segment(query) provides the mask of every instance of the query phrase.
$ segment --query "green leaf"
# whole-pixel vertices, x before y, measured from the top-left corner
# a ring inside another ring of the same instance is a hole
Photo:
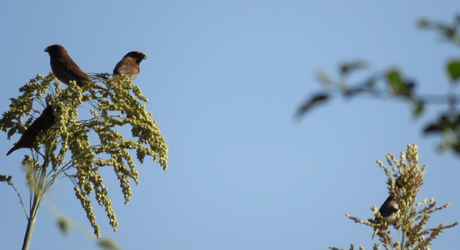
[[[402,82],[402,77],[398,70],[391,70],[387,72],[387,77],[388,81],[393,82],[391,83],[401,84]]]
[[[409,97],[410,98],[412,94],[412,92],[408,84],[405,83],[402,76],[398,70],[394,69],[389,71],[388,71],[386,76],[387,78],[387,82],[390,87],[390,88],[394,95],[401,96]]]
[[[447,66],[447,70],[450,76],[453,81],[457,81],[460,77],[460,61],[456,60],[453,60],[449,62]]]
[[[118,250],[122,249],[112,240],[108,239],[102,239],[98,241],[98,244],[101,249],[108,250]]]
[[[413,101],[414,107],[413,114],[416,118],[421,117],[419,116],[423,113],[425,106],[425,102],[423,100]]]
[[[299,118],[302,116],[313,107],[321,103],[323,103],[329,99],[329,95],[327,94],[317,94],[305,102],[299,109],[296,115],[298,119]]]

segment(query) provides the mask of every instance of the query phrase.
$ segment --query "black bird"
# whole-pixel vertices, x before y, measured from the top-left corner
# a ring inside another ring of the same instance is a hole
[[[396,223],[397,216],[399,213],[399,207],[397,203],[395,202],[391,196],[389,196],[382,205],[379,210],[380,213],[383,218],[387,223],[388,225],[392,225]],[[379,231],[379,229],[375,229],[372,240]],[[377,219],[375,219],[374,222],[377,222]]]
[[[140,52],[136,51],[133,51],[128,53],[118,62],[113,71],[114,76],[115,75],[126,75],[133,82],[138,75],[140,71],[140,67],[139,65],[142,60],[147,59],[146,55]]]
[[[68,54],[65,48],[60,45],[57,44],[49,46],[45,49],[45,52],[48,52],[50,56],[50,62],[51,68],[54,74],[59,80],[68,85],[71,80],[76,81],[77,85],[81,87],[85,84],[92,83],[91,79],[84,73],[72,59]],[[96,84],[95,88],[105,90],[106,89],[97,85]]]
[[[41,115],[34,121],[32,123],[26,130],[22,135],[18,142],[15,145],[15,146],[8,151],[7,156],[17,149],[24,148],[33,148],[36,138],[42,130],[44,132],[53,126],[54,124],[55,117],[53,109],[51,105],[48,105],[43,111]]]
[[[390,194],[389,196],[381,206],[379,209],[379,212],[388,225],[392,225],[396,223],[399,212],[400,212],[398,203],[395,200]],[[403,180],[401,175],[396,181],[396,188],[397,186],[400,198],[403,194],[402,186]],[[374,232],[372,238],[372,240],[375,236],[379,231],[378,227]],[[374,219],[374,222],[376,223],[379,221],[376,219]]]

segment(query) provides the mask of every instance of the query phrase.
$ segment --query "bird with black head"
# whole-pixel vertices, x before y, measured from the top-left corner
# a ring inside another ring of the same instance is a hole
[[[126,75],[133,82],[138,75],[140,71],[140,62],[147,59],[146,55],[140,52],[136,51],[132,51],[128,53],[117,63],[113,71],[114,76],[115,75]]]

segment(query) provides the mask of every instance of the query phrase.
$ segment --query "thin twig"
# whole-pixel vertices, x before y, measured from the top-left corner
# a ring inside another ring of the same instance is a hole
[[[15,187],[11,179],[10,181],[9,179],[8,184],[8,185],[12,186],[12,187],[18,196],[20,200],[20,203],[22,206],[27,219],[29,220],[29,215],[28,215],[24,204],[21,196],[17,189]]]

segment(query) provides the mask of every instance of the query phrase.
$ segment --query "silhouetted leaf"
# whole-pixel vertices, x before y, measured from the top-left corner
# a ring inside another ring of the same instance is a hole
[[[426,127],[425,126],[424,133],[426,134],[440,132],[442,132],[442,128],[441,128],[436,124],[431,124]]]
[[[318,94],[316,95],[315,95],[310,99],[303,104],[299,109],[296,116],[299,118],[302,116],[314,106],[319,104],[322,103],[323,103],[329,99],[329,95],[327,94]]]
[[[446,115],[442,115],[439,120],[434,123],[431,124],[426,127],[425,126],[424,132],[425,134],[434,133],[444,132],[444,131],[452,128],[452,125],[449,119]]]
[[[456,60],[453,60],[449,62],[447,66],[447,70],[452,80],[455,81],[459,79],[460,77],[460,61]]]

